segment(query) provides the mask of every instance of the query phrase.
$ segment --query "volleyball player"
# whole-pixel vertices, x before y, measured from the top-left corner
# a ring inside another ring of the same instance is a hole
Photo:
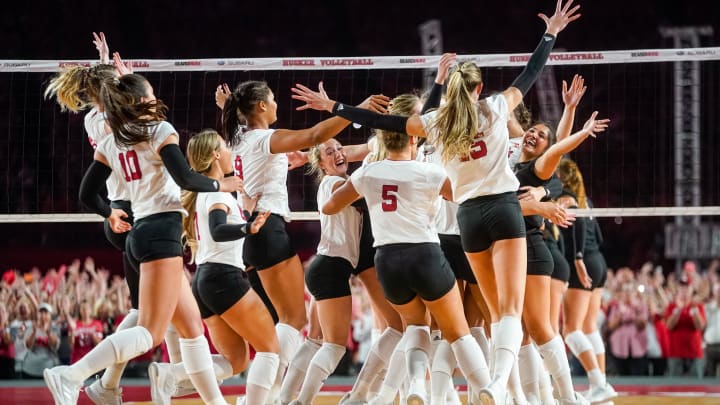
[[[109,48],[104,33],[99,34],[93,33],[95,46],[100,55],[100,64],[91,67],[75,66],[67,68],[53,78],[45,91],[45,97],[55,96],[63,111],[68,110],[76,113],[90,107],[90,111],[84,116],[84,125],[90,145],[95,149],[103,140],[111,135],[111,129],[106,125],[104,109],[100,97],[101,84],[105,81],[129,72],[123,63],[111,64]],[[137,321],[139,272],[130,264],[125,251],[125,243],[128,232],[114,233],[107,219],[104,222],[104,233],[109,242],[122,253],[122,260],[125,279],[129,288],[132,308],[115,330],[122,330],[135,325]],[[102,376],[85,390],[95,404],[120,403],[121,399],[120,379],[126,364],[117,364],[107,369]],[[106,188],[111,207],[121,209],[128,215],[124,220],[132,224],[133,215],[128,192],[120,173],[113,173],[108,177]],[[115,62],[119,60],[118,54],[115,58]]]
[[[45,380],[57,404],[75,404],[83,381],[98,370],[129,360],[157,346],[162,340],[168,326],[172,321],[181,337],[180,348],[187,373],[206,404],[226,404],[215,379],[208,342],[205,338],[198,308],[183,271],[181,237],[183,208],[180,201],[180,187],[197,191],[236,191],[242,188],[242,181],[234,176],[217,181],[192,172],[179,148],[177,131],[165,119],[166,106],[154,96],[152,86],[140,75],[130,74],[105,82],[100,90],[108,124],[113,134],[98,145],[94,161],[87,170],[80,187],[80,200],[94,212],[108,219],[112,230],[117,233],[132,230],[127,239],[128,257],[139,264],[140,274],[138,322],[136,326],[118,332],[106,338],[81,360],[70,366],[61,366],[45,370]],[[132,226],[122,219],[128,215],[120,209],[109,207],[98,193],[113,170],[124,176],[133,206],[135,222]]]
[[[385,160],[372,163],[357,170],[346,183],[336,190],[321,211],[326,214],[337,213],[362,195],[366,199],[374,226],[373,233],[377,250],[375,260],[378,276],[386,297],[394,306],[408,326],[398,346],[404,351],[410,380],[408,404],[425,404],[425,375],[430,347],[430,335],[426,320],[426,307],[436,319],[443,334],[452,344],[452,348],[469,383],[478,389],[489,382],[489,373],[479,346],[469,333],[467,323],[462,314],[462,303],[454,276],[442,253],[434,225],[435,199],[438,194],[452,200],[450,181],[442,168],[415,161],[416,138],[403,134],[386,131],[381,135],[389,156]],[[369,404],[390,404],[394,399],[397,387],[384,383],[380,392]]]
[[[288,160],[285,154],[321,143],[335,136],[348,125],[349,121],[338,117],[334,117],[321,122],[310,128],[301,130],[271,129],[271,125],[277,120],[277,104],[273,93],[265,82],[249,81],[238,85],[225,101],[223,111],[223,133],[234,153],[236,170],[244,180],[246,192],[251,195],[262,194],[255,210],[272,212],[264,227],[256,234],[247,236],[244,241],[243,260],[256,268],[266,291],[278,313],[279,321],[276,326],[277,334],[280,344],[280,363],[276,384],[269,398],[271,402],[277,398],[283,373],[301,342],[302,337],[300,331],[307,322],[304,303],[303,270],[299,259],[292,247],[286,231],[286,221],[291,221],[286,181],[287,177]],[[387,97],[377,96],[373,101],[387,104]],[[369,106],[371,99],[367,99],[361,106]],[[325,93],[320,83],[320,92]],[[241,128],[241,121],[247,125]]]
[[[565,222],[561,212],[555,213],[556,204],[551,202],[545,204],[530,199],[521,201],[527,234],[528,254],[528,261],[523,319],[528,334],[537,345],[546,368],[553,377],[561,404],[584,403],[584,399],[576,395],[573,388],[568,363],[562,338],[553,330],[549,317],[550,305],[550,276],[553,270],[552,257],[543,240],[541,228],[543,223],[541,215],[547,216],[552,215],[557,217],[554,222]],[[539,123],[532,126],[525,134],[520,158],[514,169],[521,186],[543,187],[553,175],[563,155],[573,150],[589,137],[606,130],[608,120],[596,120],[597,112],[593,113],[580,132],[567,136],[572,127],[574,108],[566,108],[559,126],[562,132],[556,136],[562,139],[555,144],[555,135],[547,124]],[[584,89],[580,86],[572,86],[580,96]],[[532,350],[529,338],[523,347],[527,350]],[[549,204],[551,212],[545,212]]]
[[[252,223],[245,223],[239,202],[229,193],[217,192],[204,193],[184,192],[182,202],[189,214],[183,221],[185,239],[198,266],[192,284],[192,290],[213,342],[221,356],[212,356],[221,373],[216,373],[216,379],[223,380],[247,368],[249,351],[248,344],[252,345],[257,352],[248,373],[245,405],[263,405],[277,372],[279,347],[272,318],[261,299],[252,289],[243,271],[241,239],[247,234],[257,233],[270,213],[259,214]],[[205,130],[190,139],[187,149],[187,157],[193,170],[218,181],[234,169],[231,153],[221,136],[213,130]],[[188,378],[182,364],[153,363],[150,367],[151,392],[155,404],[168,404],[177,382]],[[246,201],[242,208],[253,209]]]
[[[579,220],[573,226],[562,232],[565,245],[565,256],[571,268],[568,289],[563,299],[563,330],[566,344],[581,363],[587,373],[589,381],[589,391],[586,397],[592,402],[599,402],[618,396],[605,377],[605,347],[597,327],[597,317],[600,310],[601,299],[607,273],[607,266],[598,246],[602,243],[602,236],[596,218],[588,217]],[[565,207],[590,208],[592,204],[586,194],[582,175],[576,163],[569,159],[562,159],[558,169],[558,174],[565,188],[564,192],[558,202]]]
[[[479,68],[474,63],[462,63],[450,76],[446,98],[448,102],[436,111],[420,116],[414,115],[408,118],[370,113],[338,103],[302,86],[296,86],[293,97],[306,102],[306,107],[329,111],[363,125],[420,136],[427,137],[439,148],[453,185],[455,201],[460,203],[458,218],[464,250],[489,306],[494,326],[494,376],[492,384],[484,389],[481,396],[486,403],[504,403],[507,380],[518,352],[522,337],[522,329],[520,320],[525,286],[524,280],[527,264],[524,222],[515,193],[519,184],[508,165],[508,135],[507,124],[509,112],[517,106],[540,74],[555,41],[556,36],[567,24],[580,16],[570,0],[564,6],[558,1],[554,15],[550,17],[540,14],[548,27],[526,67],[510,87],[500,94],[478,101],[483,85]]]

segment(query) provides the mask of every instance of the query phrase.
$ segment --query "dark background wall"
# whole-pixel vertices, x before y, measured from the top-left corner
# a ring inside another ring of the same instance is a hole
[[[0,19],[0,59],[94,59],[91,31],[105,31],[112,51],[118,50],[127,58],[285,57],[310,56],[414,55],[421,53],[417,25],[431,18],[442,20],[445,50],[466,54],[531,51],[544,27],[537,12],[553,13],[553,1],[472,2],[366,1],[282,1],[250,2],[228,1],[127,1],[5,2]],[[585,172],[589,193],[599,207],[620,206],[673,205],[672,63],[657,67],[640,64],[631,66],[571,67],[556,68],[558,79],[569,79],[576,71],[587,76],[591,88],[576,119],[579,125],[594,107],[607,111],[614,121],[605,139],[585,145],[573,155]],[[78,183],[93,154],[82,133],[82,116],[63,115],[52,102],[42,102],[41,93],[49,74],[0,74],[0,155],[1,213],[80,212],[76,197]],[[316,123],[324,115],[291,113],[295,106],[286,90],[296,81],[313,84],[320,79],[336,79],[335,95],[345,101],[359,101],[366,93],[381,91],[391,95],[420,87],[419,73],[382,73],[372,71],[355,73],[351,78],[321,74],[282,75],[281,71],[250,75],[206,73],[148,74],[160,97],[171,105],[170,119],[185,138],[190,132],[216,124],[218,115],[212,102],[212,89],[223,80],[232,83],[249,78],[268,80],[280,99],[280,127],[298,128]],[[648,1],[581,1],[583,17],[562,33],[556,46],[570,51],[661,48],[673,45],[659,35],[658,26],[707,25],[716,28],[713,36],[703,39],[703,46],[720,45],[720,1]],[[0,270],[7,267],[55,266],[76,256],[90,254],[102,257],[99,262],[118,269],[119,255],[109,249],[98,224],[0,224]],[[610,266],[638,265],[647,259],[661,259],[663,248],[662,228],[669,218],[625,219],[620,225],[611,220],[602,220]],[[703,64],[703,205],[717,205],[720,194],[717,105],[719,64]],[[290,176],[293,210],[314,209],[314,186],[297,171]],[[318,236],[317,223],[294,223],[290,229],[304,256],[312,252]],[[491,71],[486,76],[489,92],[508,86],[518,69]],[[369,134],[363,130],[349,130],[342,137],[343,142],[361,141]],[[533,92],[527,99],[534,111],[539,111]]]

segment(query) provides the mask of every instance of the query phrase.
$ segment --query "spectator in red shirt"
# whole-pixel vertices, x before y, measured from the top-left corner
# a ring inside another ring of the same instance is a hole
[[[670,376],[681,376],[687,368],[690,375],[701,378],[704,372],[702,340],[702,332],[706,323],[706,318],[703,306],[693,301],[693,288],[687,276],[683,275],[679,280],[677,292],[675,300],[668,305],[665,314],[670,340],[668,360],[668,372]]]
[[[79,304],[79,319],[74,322],[70,321],[70,328],[69,332],[72,349],[71,356],[71,364],[73,364],[84,356],[96,345],[103,339],[103,323],[99,320],[92,317],[92,307],[89,301],[85,300]]]

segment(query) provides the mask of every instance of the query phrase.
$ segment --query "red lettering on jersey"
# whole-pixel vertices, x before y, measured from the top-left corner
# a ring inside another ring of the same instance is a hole
[[[119,153],[118,155],[125,179],[128,182],[141,179],[142,175],[137,155],[134,150],[130,150],[125,153]]]
[[[398,192],[398,185],[382,185],[382,197],[383,201],[381,205],[383,211],[388,212],[392,212],[397,210],[397,197],[396,193]]]
[[[482,132],[476,135],[471,146],[469,156],[464,156],[460,158],[460,162],[466,162],[471,159],[476,160],[483,157],[487,155],[487,148],[486,144],[483,139],[484,135]]]
[[[235,175],[239,177],[240,179],[244,179],[243,170],[243,166],[241,156],[237,155],[235,157]]]

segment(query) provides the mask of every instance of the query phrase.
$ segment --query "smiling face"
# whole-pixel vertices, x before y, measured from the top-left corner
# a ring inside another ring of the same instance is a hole
[[[551,130],[546,124],[535,124],[526,131],[523,137],[522,150],[525,155],[532,159],[539,157],[547,150],[551,143]]]
[[[336,139],[331,139],[320,145],[319,144],[320,154],[320,158],[319,165],[325,174],[334,176],[345,177],[347,173],[348,166],[346,154],[341,144]]]

